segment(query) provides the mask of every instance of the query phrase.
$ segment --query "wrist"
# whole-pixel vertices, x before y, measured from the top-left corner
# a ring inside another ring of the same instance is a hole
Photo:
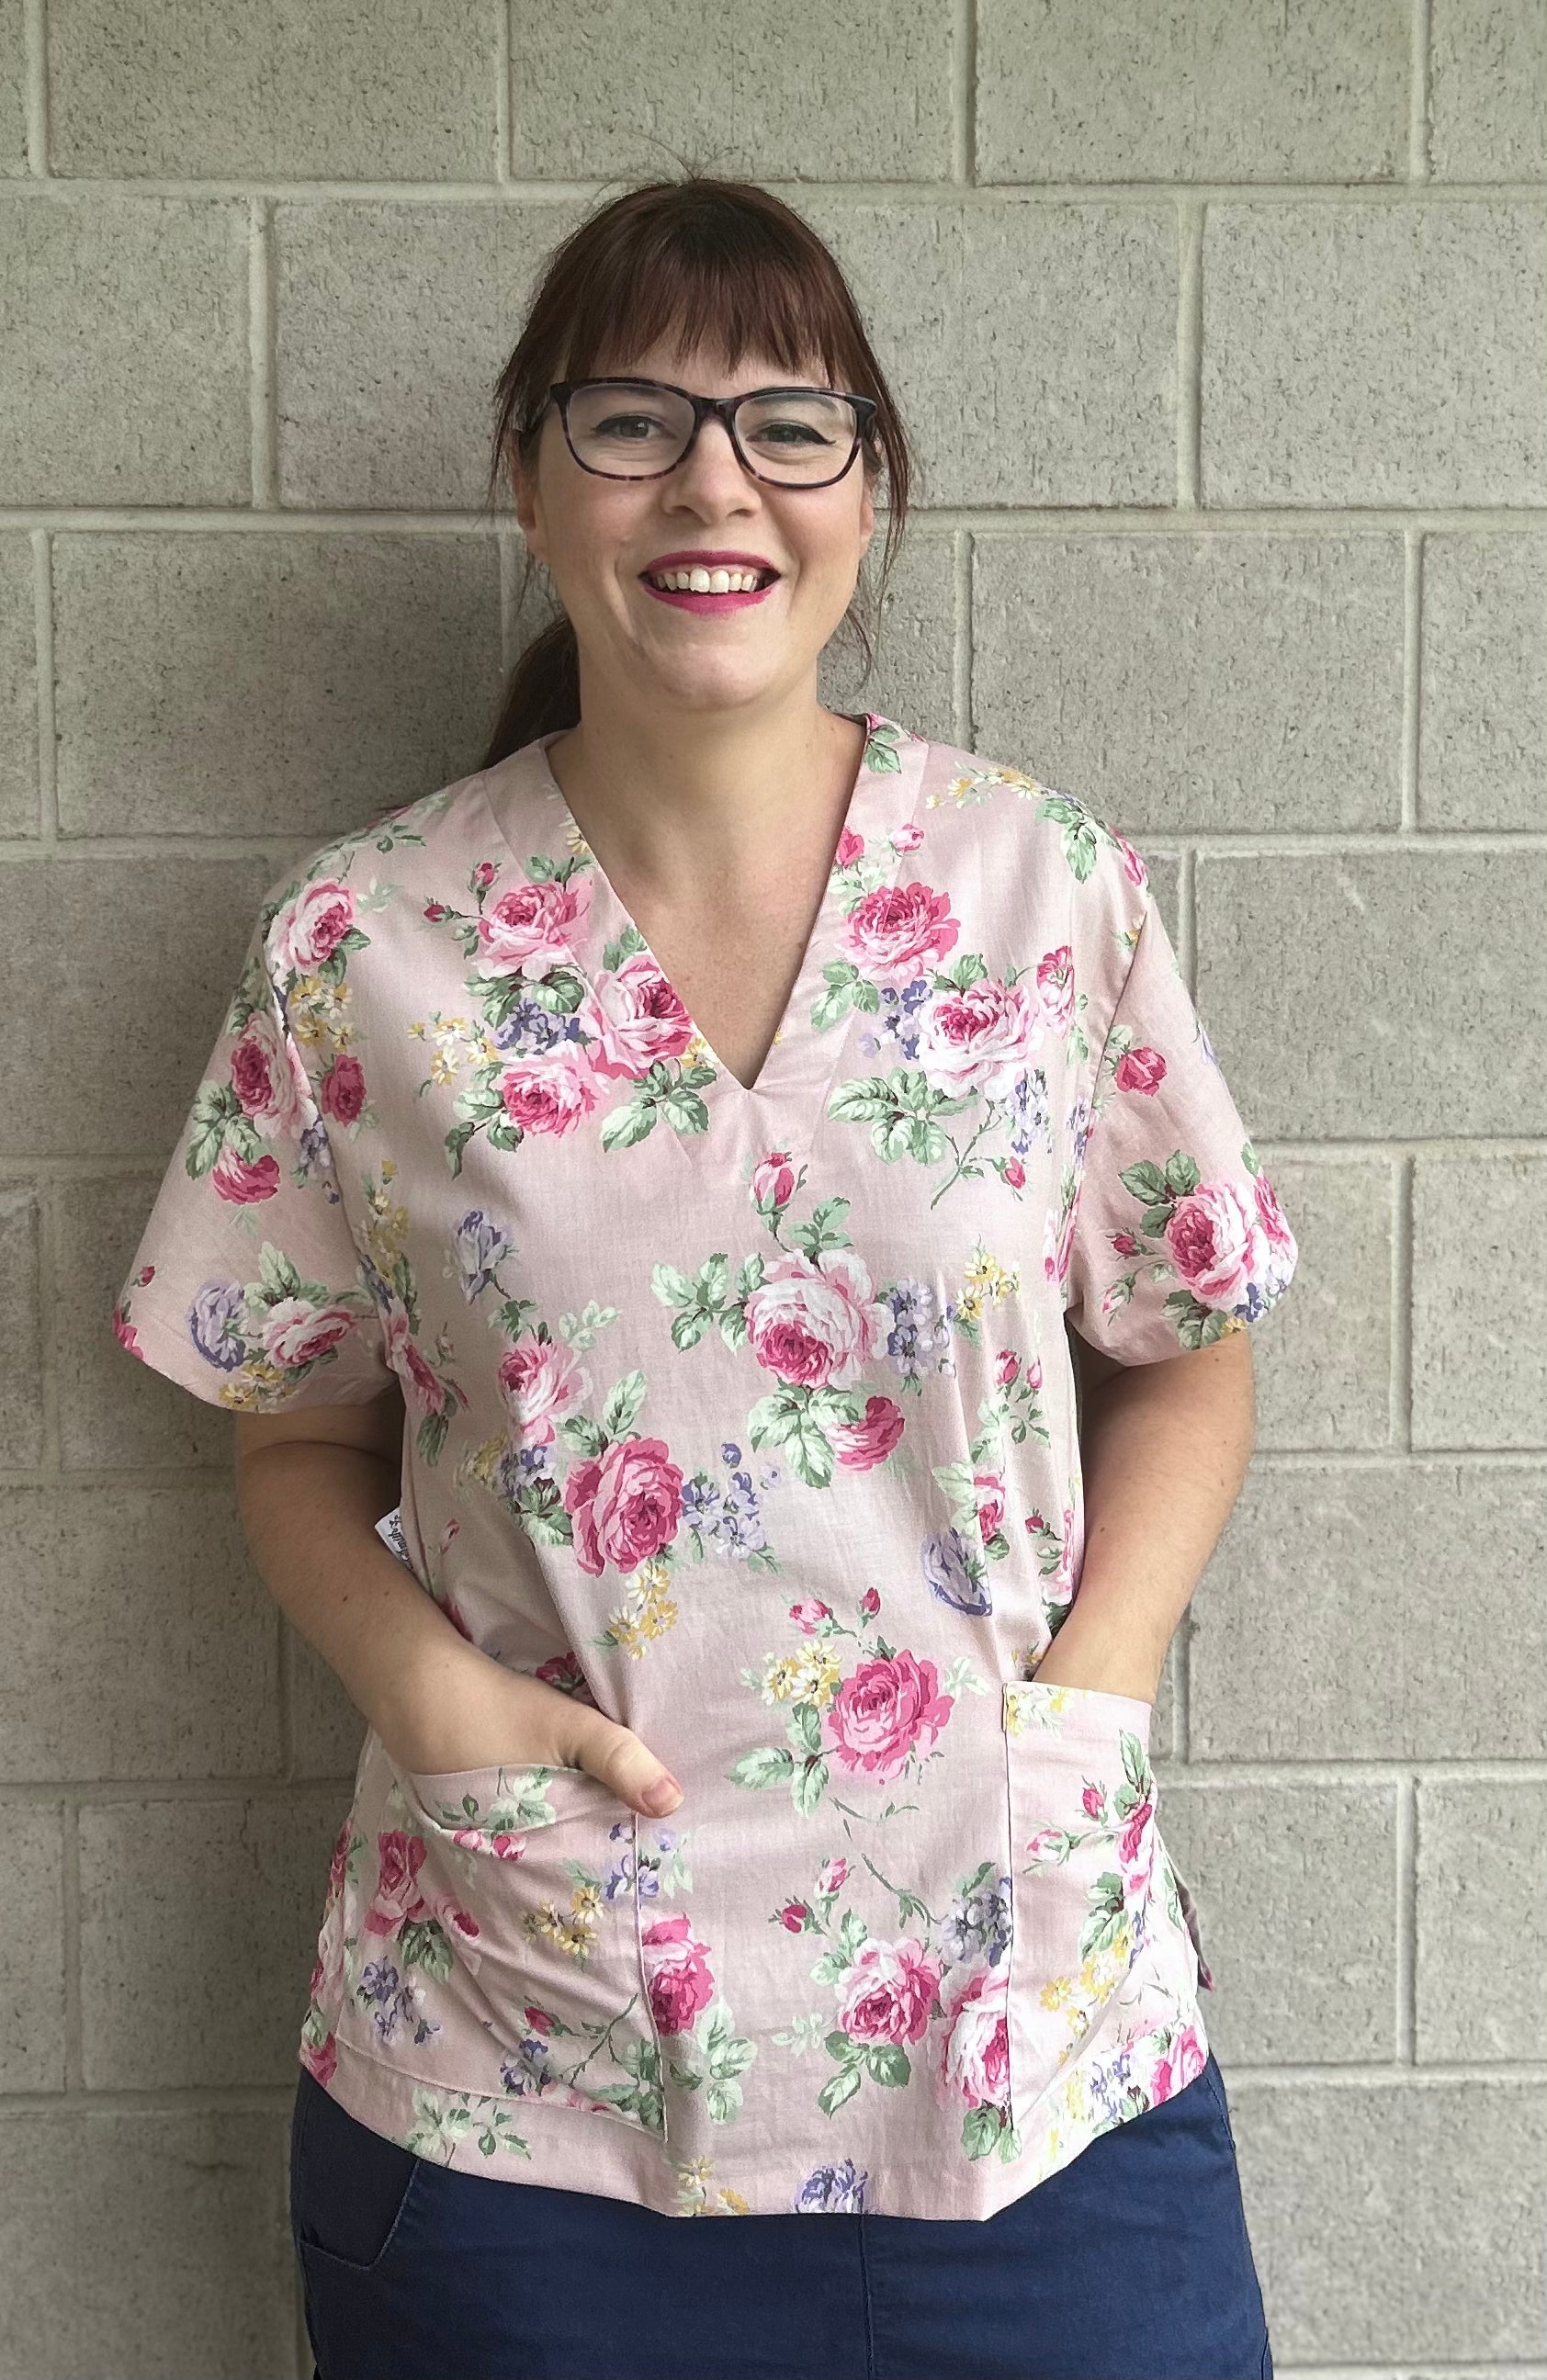
[[[1080,1615],[1077,1601],[1037,1667],[1034,1675],[1041,1682],[1126,1695],[1153,1704],[1158,1694],[1167,1649],[1128,1628],[1118,1630],[1104,1626],[1092,1615]]]

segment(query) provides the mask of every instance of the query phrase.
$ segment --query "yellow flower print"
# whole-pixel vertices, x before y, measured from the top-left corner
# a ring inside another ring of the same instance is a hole
[[[348,988],[347,982],[333,985],[315,974],[299,975],[286,1000],[286,1013],[293,1037],[299,1043],[318,1045],[330,1042],[338,1050],[347,1048],[352,1037],[347,1017]]]
[[[685,2212],[696,2215],[727,2214],[743,2215],[750,2212],[749,2203],[742,2193],[733,2188],[722,2188],[710,2192],[713,2161],[706,2156],[678,2163],[678,2203]]]
[[[454,1083],[461,1067],[470,1062],[496,1058],[499,1052],[481,1024],[463,1016],[444,1017],[434,1011],[429,1022],[416,1022],[408,1028],[416,1038],[432,1040],[432,1053],[429,1082],[443,1085]]]
[[[383,1274],[390,1274],[407,1239],[409,1220],[406,1207],[392,1205],[388,1185],[397,1172],[395,1161],[387,1159],[382,1164],[379,1186],[368,1173],[364,1178],[364,1189],[369,1216],[365,1231],[374,1260]]]
[[[539,1912],[529,1912],[525,1920],[526,1930],[532,1937],[550,1940],[567,1956],[583,1965],[588,1960],[597,1938],[601,1887],[593,1882],[576,1885],[569,1915],[561,1914],[550,1901]]]
[[[980,1239],[964,1275],[965,1288],[957,1303],[958,1314],[977,1322],[988,1309],[1018,1293],[1022,1282],[1019,1265],[1004,1266],[987,1252]]]
[[[1029,776],[1010,768],[993,767],[988,769],[965,771],[949,780],[944,786],[925,795],[925,807],[938,807],[945,803],[958,809],[985,800],[995,786],[1004,785],[1015,791],[1023,797],[1041,796],[1049,790]]]
[[[765,1671],[761,1690],[762,1699],[769,1704],[790,1702],[825,1706],[833,1703],[843,1679],[836,1658],[824,1645],[813,1645],[775,1658]]]
[[[670,1577],[669,1569],[657,1560],[640,1564],[639,1573],[621,1608],[609,1616],[608,1630],[616,1645],[636,1659],[640,1658],[647,1643],[668,1633],[677,1622],[680,1609],[667,1592]]]

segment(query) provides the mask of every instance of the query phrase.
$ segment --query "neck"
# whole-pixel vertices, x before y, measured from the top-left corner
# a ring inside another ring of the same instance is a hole
[[[864,724],[824,709],[808,690],[798,699],[749,710],[674,714],[656,708],[645,718],[587,699],[581,722],[548,746],[548,765],[588,842],[593,829],[617,867],[641,886],[764,873],[796,840],[837,832],[864,752]]]

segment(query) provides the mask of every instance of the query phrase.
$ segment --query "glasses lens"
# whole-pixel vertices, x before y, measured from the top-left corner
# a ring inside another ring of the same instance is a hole
[[[693,424],[693,408],[681,397],[644,383],[584,383],[571,394],[568,409],[569,436],[579,460],[590,468],[622,476],[647,476],[671,468],[685,449]]]
[[[850,459],[856,431],[856,410],[846,398],[818,391],[795,391],[756,395],[743,401],[737,413],[737,430],[749,458],[759,472],[786,484],[815,483],[834,479]]]
[[[619,476],[651,476],[672,468],[684,453],[692,429],[693,409],[683,397],[642,382],[587,382],[572,392],[568,411],[570,439],[579,461],[590,468]],[[856,433],[856,411],[847,399],[817,390],[757,394],[742,399],[736,415],[739,439],[753,468],[768,479],[787,484],[816,484],[838,476],[849,461]]]

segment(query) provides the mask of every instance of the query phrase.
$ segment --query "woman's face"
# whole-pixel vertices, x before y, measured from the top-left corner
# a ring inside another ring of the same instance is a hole
[[[844,619],[874,526],[874,507],[859,454],[841,480],[821,488],[780,488],[742,470],[723,423],[707,419],[689,455],[663,478],[633,481],[598,476],[575,462],[554,406],[543,419],[534,468],[514,474],[517,516],[530,550],[547,567],[576,635],[583,685],[605,685],[610,700],[713,712],[787,693],[814,678],[819,655]],[[768,592],[757,602],[700,610],[660,599],[642,575],[665,555],[749,553],[779,573]],[[670,382],[698,394],[731,396],[769,385],[829,385],[820,367],[793,373],[755,354],[730,373],[673,345],[661,343],[611,369]]]

